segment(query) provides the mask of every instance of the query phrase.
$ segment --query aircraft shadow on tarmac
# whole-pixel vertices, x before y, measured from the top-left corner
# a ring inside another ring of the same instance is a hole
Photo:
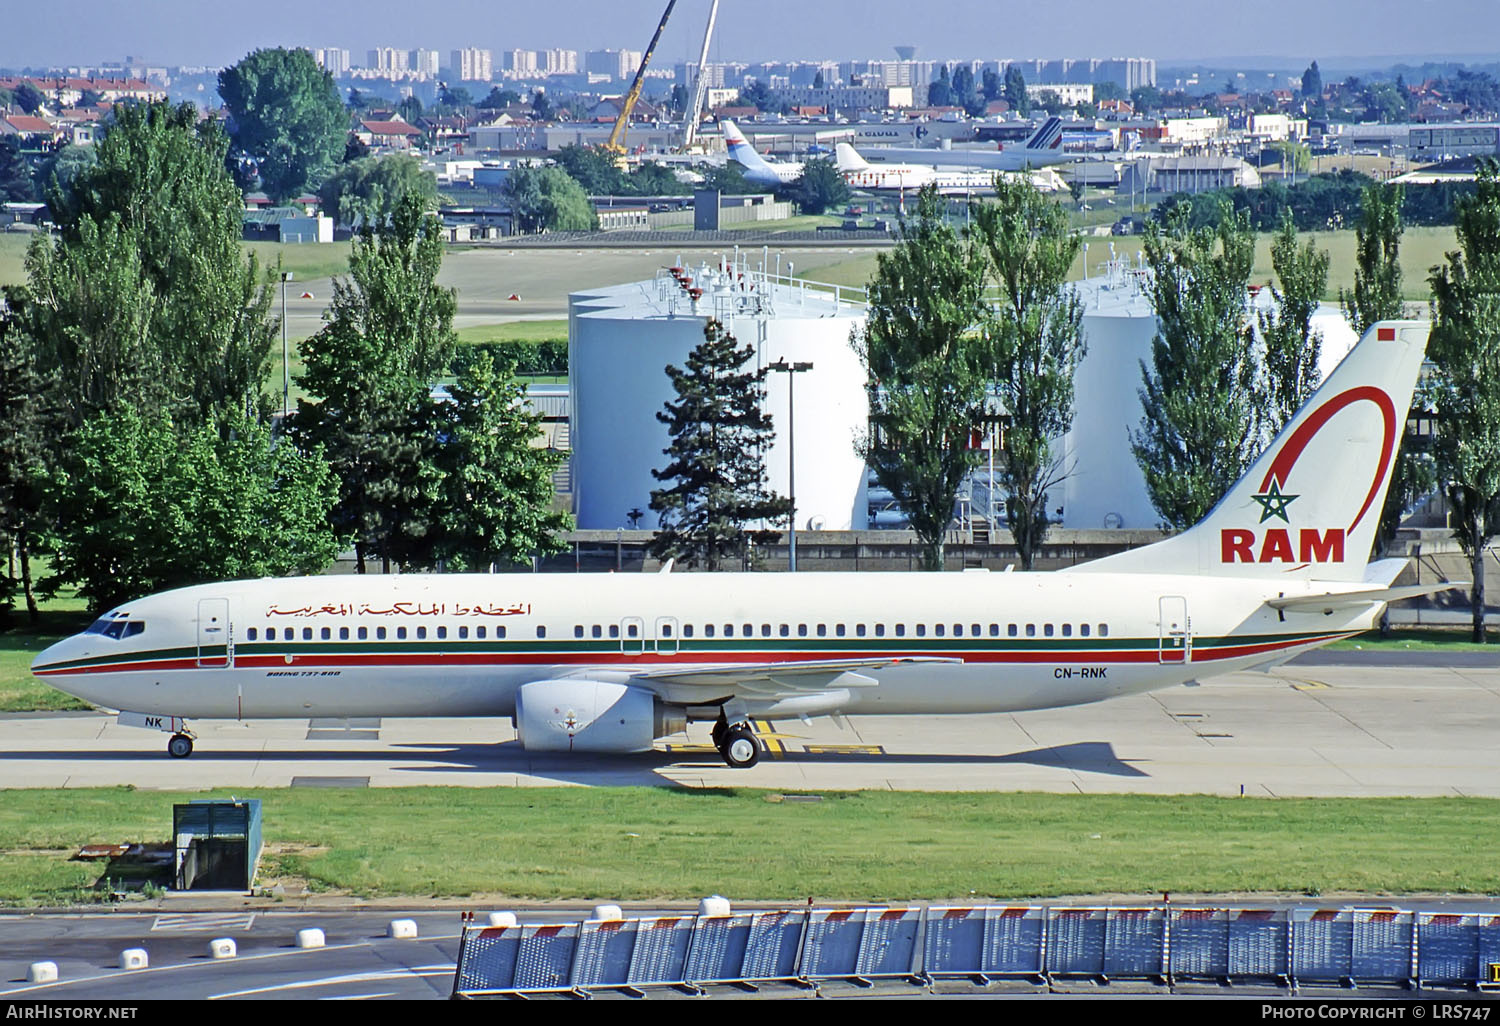
[[[622,755],[526,752],[516,740],[494,743],[470,744],[431,743],[403,744],[375,749],[346,745],[337,750],[273,750],[200,747],[189,760],[181,762],[185,779],[198,777],[194,770],[208,764],[254,762],[264,764],[284,762],[354,767],[348,764],[382,764],[413,775],[413,785],[430,775],[486,773],[511,774],[552,778],[572,783],[655,786],[674,782],[663,771],[725,770],[722,760],[710,751],[662,751]],[[1029,765],[1067,771],[1089,772],[1119,777],[1144,778],[1150,775],[1118,757],[1111,742],[1079,742],[1018,752],[991,755],[972,753],[890,753],[877,750],[810,751],[788,750],[763,755],[761,765],[792,764],[809,768],[855,765],[880,768]],[[0,751],[0,765],[7,761],[127,762],[165,761],[167,756],[135,750],[97,750],[87,751]],[[755,783],[753,769],[743,778],[746,785]]]

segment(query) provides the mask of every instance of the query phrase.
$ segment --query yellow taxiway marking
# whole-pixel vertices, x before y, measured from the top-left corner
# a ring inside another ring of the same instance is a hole
[[[1327,689],[1331,689],[1332,686],[1326,683],[1317,681],[1308,680],[1292,684],[1291,687],[1296,690],[1303,691]]]
[[[798,737],[795,735],[785,734],[777,732],[772,722],[764,720],[754,720],[752,725],[755,735],[763,744],[767,754],[776,759],[784,759],[787,750],[784,740]]]
[[[683,743],[669,742],[662,745],[662,750],[670,753],[695,754],[717,754],[717,750],[713,745],[689,742]]]
[[[809,744],[804,746],[804,751],[810,754],[834,754],[881,755],[885,754],[883,746],[862,744]]]

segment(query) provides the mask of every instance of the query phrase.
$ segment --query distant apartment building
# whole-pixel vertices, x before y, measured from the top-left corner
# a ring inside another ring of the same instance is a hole
[[[1141,86],[1155,86],[1157,79],[1155,59],[1118,57],[1105,59],[1093,58],[1069,58],[1045,60],[1004,60],[996,62],[997,70],[1002,74],[1010,67],[1018,67],[1028,84],[1062,85],[1069,84],[1100,84],[1111,82],[1127,93]]]
[[[865,87],[890,86],[926,86],[937,80],[941,63],[934,61],[900,60],[856,60],[836,64],[837,78],[852,85],[856,83]],[[831,85],[830,76],[825,73],[825,85]]]
[[[336,77],[346,75],[351,67],[350,51],[346,48],[316,48],[311,51],[316,63],[325,70]]]
[[[436,77],[440,72],[440,65],[441,59],[438,51],[426,49],[416,49],[409,52],[408,65],[410,69],[420,74]]]
[[[145,103],[167,99],[167,91],[140,79],[100,77],[0,77],[0,88],[13,93],[24,82],[30,83],[45,96],[48,109],[59,109],[76,105],[86,91],[97,92],[104,102],[136,101]]]
[[[550,49],[538,52],[539,64],[543,73],[547,75],[575,75],[579,73],[579,55],[577,50],[557,49]]]
[[[791,88],[770,90],[772,101],[794,107],[822,107],[830,111],[842,111],[902,109],[914,106],[913,86],[851,86],[821,89],[807,88]]]
[[[519,49],[509,49],[502,52],[502,66],[504,71],[515,77],[533,76],[539,71],[536,51]]]
[[[409,54],[407,50],[388,47],[369,49],[366,69],[381,73],[405,73],[411,70],[409,64]]]
[[[1027,83],[1026,90],[1028,97],[1034,102],[1040,99],[1043,93],[1051,93],[1057,96],[1061,103],[1070,107],[1083,103],[1092,103],[1094,86],[1090,84],[1057,83],[1053,84],[1037,84]]]
[[[641,64],[642,56],[641,51],[606,49],[586,52],[584,58],[584,71],[591,75],[605,75],[615,80],[622,80],[633,76]]]
[[[492,51],[488,49],[477,48],[453,49],[450,55],[450,66],[461,81],[489,81],[493,78]]]

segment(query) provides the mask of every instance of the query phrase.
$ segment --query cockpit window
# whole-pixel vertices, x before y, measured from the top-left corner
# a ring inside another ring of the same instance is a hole
[[[145,627],[145,620],[128,620],[128,613],[114,613],[100,618],[88,627],[84,633],[101,635],[116,640],[135,636],[143,632]]]

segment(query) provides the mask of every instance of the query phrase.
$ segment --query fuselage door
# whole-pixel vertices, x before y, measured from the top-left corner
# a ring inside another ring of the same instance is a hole
[[[680,643],[680,626],[677,618],[667,617],[660,617],[655,620],[655,645],[657,653],[663,655],[675,655],[679,651]]]
[[[641,617],[624,617],[620,623],[620,638],[622,654],[629,656],[637,656],[644,654],[646,642],[644,632],[644,624]]]
[[[1160,618],[1159,629],[1159,662],[1164,663],[1191,663],[1192,638],[1186,596],[1162,596],[1159,601]]]
[[[201,668],[222,668],[232,666],[233,653],[228,600],[220,598],[199,599],[197,610],[197,665]]]

